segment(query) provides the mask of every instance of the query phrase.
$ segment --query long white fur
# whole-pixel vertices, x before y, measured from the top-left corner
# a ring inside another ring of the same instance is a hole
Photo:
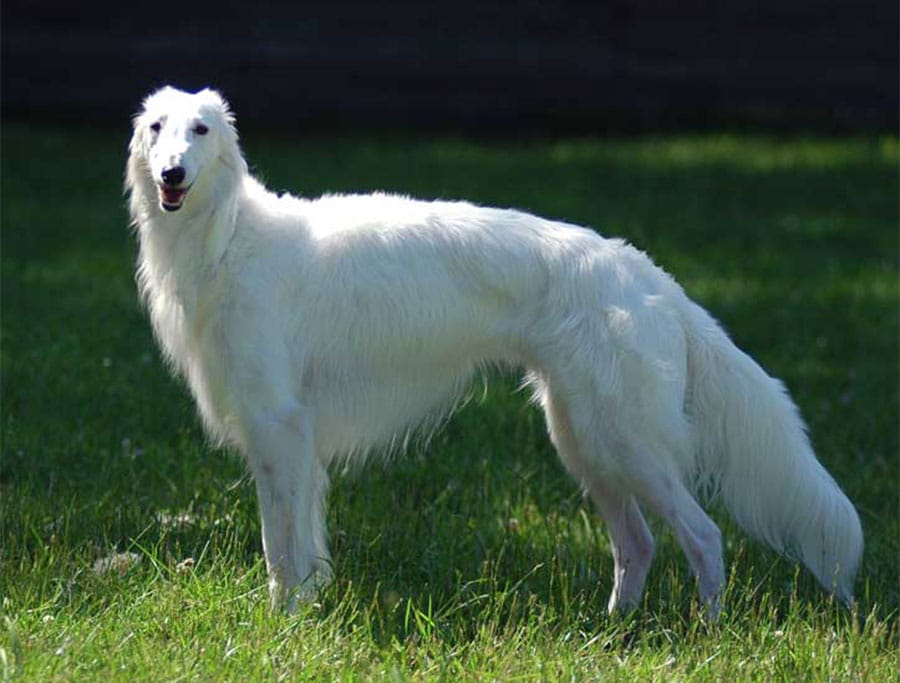
[[[610,609],[633,607],[640,602],[654,544],[640,509],[643,504],[672,527],[696,576],[701,596],[715,615],[725,579],[719,530],[693,498],[698,486],[716,490],[743,529],[778,550],[802,561],[826,588],[850,602],[863,544],[859,520],[853,506],[814,456],[797,410],[782,387],[730,341],[715,321],[642,253],[622,241],[603,238],[589,230],[515,211],[480,207],[461,202],[428,202],[381,194],[306,199],[272,194],[248,173],[227,103],[213,90],[190,94],[167,87],[148,97],[135,121],[126,178],[131,215],[139,237],[138,281],[160,345],[175,370],[187,380],[210,435],[244,453],[257,485],[272,602],[279,605],[311,592],[330,576],[323,508],[330,463],[380,450],[418,427],[447,414],[485,363],[525,367],[564,465],[591,496],[608,525],[616,566]],[[162,210],[161,173],[176,166],[185,169],[184,194],[177,210]]]

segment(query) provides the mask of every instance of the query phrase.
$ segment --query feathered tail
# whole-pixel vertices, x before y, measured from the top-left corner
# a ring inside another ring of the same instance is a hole
[[[824,587],[846,603],[852,602],[854,580],[862,555],[863,539],[859,518],[851,502],[815,457],[797,409],[780,382],[768,376],[751,358],[739,350],[710,316],[698,306],[691,304],[684,317],[688,341],[688,408],[697,439],[698,482],[712,486],[742,529],[779,552],[804,564]]]

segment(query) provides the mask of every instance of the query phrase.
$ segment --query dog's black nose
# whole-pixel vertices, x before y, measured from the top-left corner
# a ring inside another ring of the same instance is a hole
[[[180,166],[173,167],[163,170],[161,174],[163,182],[167,185],[172,186],[176,186],[180,184],[184,181],[186,174],[185,169]]]

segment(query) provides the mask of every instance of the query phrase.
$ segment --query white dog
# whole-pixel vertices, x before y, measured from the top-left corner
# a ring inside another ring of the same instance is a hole
[[[271,599],[278,606],[310,593],[331,575],[323,511],[329,464],[341,458],[359,458],[448,413],[486,363],[524,367],[563,464],[592,499],[607,524],[616,568],[609,610],[631,608],[640,602],[654,546],[640,506],[661,517],[673,530],[698,581],[699,595],[715,616],[725,581],[720,532],[691,494],[699,488],[717,493],[741,526],[779,552],[802,561],[825,587],[849,603],[862,549],[862,531],[854,507],[815,457],[796,409],[780,383],[734,346],[715,321],[642,253],[619,240],[604,239],[592,231],[514,211],[385,195],[327,196],[311,200],[272,194],[248,173],[227,103],[213,90],[191,94],[166,87],[150,96],[135,121],[126,174],[131,216],[139,237],[138,281],[158,339],[169,361],[188,383],[210,435],[244,453],[257,486]]]

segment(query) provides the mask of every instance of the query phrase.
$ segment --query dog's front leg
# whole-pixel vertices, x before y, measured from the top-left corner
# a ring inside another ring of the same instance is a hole
[[[327,485],[327,472],[318,459],[315,450],[313,410],[296,406],[288,410],[256,414],[247,421],[247,458],[256,483],[262,522],[262,538],[268,573],[270,598],[274,608],[283,606],[290,612],[298,600],[312,597],[320,586],[330,579],[331,571],[325,539],[324,501]]]

